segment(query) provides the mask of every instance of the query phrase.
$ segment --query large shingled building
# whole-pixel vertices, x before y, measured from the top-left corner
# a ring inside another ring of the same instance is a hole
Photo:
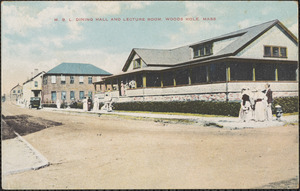
[[[68,102],[81,100],[85,97],[89,96],[89,97],[93,98],[94,94],[94,87],[92,83],[96,81],[100,81],[102,77],[111,75],[110,73],[91,64],[75,63],[62,63],[55,67],[44,74],[43,79],[43,92],[42,90],[43,103],[54,103],[58,100]]]
[[[263,88],[265,83],[269,82],[274,93],[274,97],[283,96],[298,96],[298,40],[278,19],[244,29],[188,45],[173,49],[160,50],[156,49],[145,49],[133,48],[127,60],[122,69],[122,73],[103,78],[102,82],[95,82],[96,91],[100,95],[107,91],[111,91],[112,95],[119,101],[166,101],[179,100],[234,101],[240,99],[240,91],[242,87],[256,88],[260,89]],[[108,87],[108,85],[113,86],[113,90],[100,88],[101,87]],[[104,83],[107,86],[99,86]]]

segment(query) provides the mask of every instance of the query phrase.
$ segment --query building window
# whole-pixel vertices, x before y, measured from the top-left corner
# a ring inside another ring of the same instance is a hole
[[[278,47],[274,47],[272,48],[273,52],[272,52],[274,57],[279,57],[279,48]]]
[[[70,84],[74,84],[74,76],[70,76]]]
[[[280,55],[283,57],[287,57],[286,48],[282,47],[280,49]]]
[[[142,87],[143,87],[143,78],[142,74],[137,74],[136,77],[136,86],[137,88]],[[146,82],[148,83],[147,80]]]
[[[88,77],[88,84],[92,84],[92,77]]]
[[[18,90],[18,93],[20,93],[20,90]]]
[[[264,56],[271,56],[272,55],[271,52],[271,47],[267,46],[265,46],[264,49]]]
[[[13,90],[13,93],[17,92],[15,91],[17,90]]]
[[[175,71],[175,75],[176,85],[180,85],[189,84],[189,73],[188,69],[183,69]]]
[[[230,80],[233,81],[238,81],[240,80],[245,81],[249,81],[253,80],[253,67],[252,63],[231,63],[230,66]]]
[[[199,67],[192,68],[191,71],[191,82],[192,84],[203,83],[207,82],[207,69],[206,71],[207,66],[197,66]]]
[[[255,77],[256,81],[265,81],[269,80],[274,81],[275,79],[275,64],[270,64],[258,63],[260,64],[256,64],[255,69]]]
[[[56,76],[51,76],[51,83],[54,84],[56,83]]]
[[[66,93],[67,92],[63,91],[61,93],[61,100],[66,100]]]
[[[74,91],[70,91],[70,98],[71,100],[75,100],[75,92]]]
[[[285,80],[288,81],[296,81],[297,64],[279,64],[278,67],[278,80],[281,81]]]
[[[61,75],[61,84],[65,84],[66,83],[66,79],[65,76]]]
[[[161,81],[160,74],[158,73],[147,73],[146,76],[146,87],[161,87]]]
[[[141,59],[139,58],[140,59],[135,59],[133,63],[133,69],[141,68]]]
[[[38,87],[38,81],[35,81],[34,84],[35,87]]]
[[[79,98],[80,100],[84,99],[84,91],[80,91],[79,94]]]
[[[79,84],[83,84],[84,82],[84,77],[83,76],[79,76]]]
[[[44,76],[43,80],[43,84],[46,85],[47,85],[47,81],[48,77],[46,76]]]
[[[163,84],[164,88],[166,86],[174,86],[173,73],[174,72],[164,72],[163,75]]]
[[[287,49],[286,47],[270,46],[264,46],[264,56],[267,57],[278,57],[287,58]]]
[[[89,91],[88,93],[88,97],[92,99],[93,94],[92,91]]]
[[[56,101],[56,92],[55,91],[51,91],[51,99],[52,101]]]
[[[213,54],[213,48],[212,50],[213,44],[211,43],[207,44],[206,44],[198,46],[194,48],[194,58],[204,56],[208,56]]]
[[[219,63],[217,64],[210,64],[210,68],[209,66],[210,72],[210,81],[213,82],[225,82],[226,80],[226,64],[224,63]]]

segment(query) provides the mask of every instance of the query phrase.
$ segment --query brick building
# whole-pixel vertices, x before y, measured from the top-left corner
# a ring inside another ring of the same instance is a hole
[[[61,101],[69,102],[73,100],[81,100],[85,97],[89,96],[89,97],[93,98],[94,94],[94,89],[93,82],[100,81],[102,76],[108,76],[112,74],[95,66],[91,64],[75,63],[63,63],[46,72],[43,77],[43,81],[42,102],[45,103],[55,103],[57,99]]]

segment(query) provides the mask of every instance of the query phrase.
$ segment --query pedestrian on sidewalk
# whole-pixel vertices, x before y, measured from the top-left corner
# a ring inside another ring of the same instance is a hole
[[[250,95],[249,89],[243,88],[241,92],[242,96],[241,101],[240,116],[239,117],[242,122],[249,122],[247,121],[251,120],[252,112],[250,100],[250,98],[249,93]]]
[[[88,111],[91,111],[92,105],[92,101],[90,97],[89,96],[87,101]]]
[[[61,105],[60,100],[58,98],[56,102],[57,108],[58,109],[60,109]]]
[[[83,102],[83,111],[87,111],[87,99],[88,98],[84,97]]]
[[[266,100],[265,105],[266,103],[265,110],[266,120],[268,121],[272,121],[272,107],[271,109],[273,100],[272,96],[272,92],[270,88],[270,84],[266,83],[268,84],[265,84],[265,90],[263,92],[265,95],[266,96]]]
[[[257,121],[261,122],[265,121],[265,103],[264,105],[265,94],[259,89],[257,90],[256,91],[256,92],[254,96],[255,104],[255,121]]]
[[[94,100],[93,111],[99,111],[99,101],[97,97],[95,96]]]

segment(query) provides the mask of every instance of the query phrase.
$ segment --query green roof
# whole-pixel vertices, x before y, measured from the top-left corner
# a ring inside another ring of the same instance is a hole
[[[61,64],[48,71],[46,74],[64,74],[81,75],[112,75],[112,74],[91,64],[77,63],[61,63]]]

